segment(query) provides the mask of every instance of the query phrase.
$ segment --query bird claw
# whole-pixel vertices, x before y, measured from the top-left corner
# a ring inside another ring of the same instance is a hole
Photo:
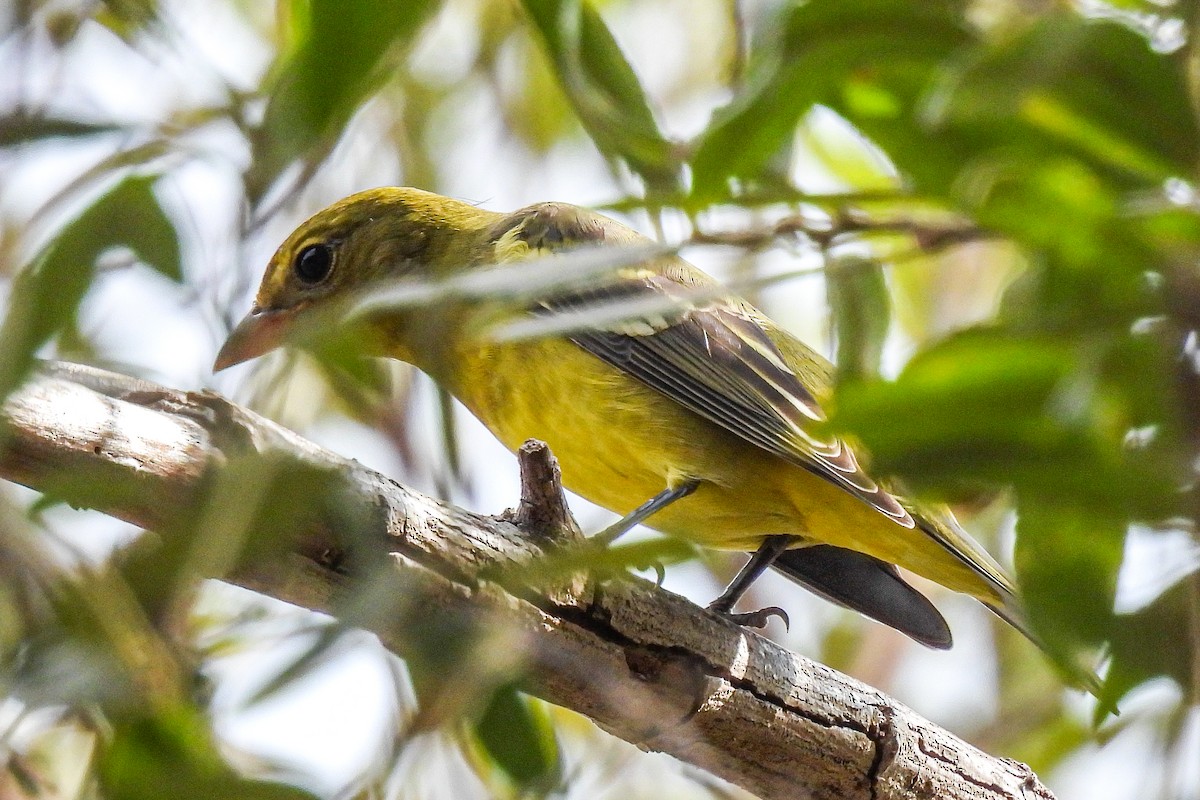
[[[652,569],[656,574],[655,584],[657,588],[662,588],[666,575],[665,567],[662,562],[658,561],[642,564],[638,564],[634,567],[640,571],[648,570]]]
[[[790,620],[788,614],[781,607],[770,606],[752,612],[734,613],[717,611],[730,620],[741,626],[759,629],[764,628],[771,617],[778,617],[783,623],[786,630],[790,630]]]

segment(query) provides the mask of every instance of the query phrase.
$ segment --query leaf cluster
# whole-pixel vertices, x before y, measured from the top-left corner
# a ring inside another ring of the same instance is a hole
[[[0,398],[18,388],[42,352],[121,361],[90,338],[84,318],[106,274],[148,266],[216,329],[258,270],[205,271],[188,214],[170,190],[184,170],[229,156],[206,136],[232,131],[238,212],[226,239],[252,242],[323,185],[343,143],[374,137],[370,159],[398,158],[406,182],[437,190],[456,169],[441,144],[446,109],[489,99],[491,120],[534,162],[564,143],[585,143],[611,171],[614,209],[685,221],[699,242],[719,241],[714,220],[789,221],[727,239],[749,260],[779,244],[820,259],[840,380],[830,425],[872,453],[872,471],[895,476],[924,497],[991,507],[1015,524],[1015,567],[1036,631],[1062,664],[1088,653],[1108,658],[1107,704],[1158,678],[1195,701],[1200,625],[1194,566],[1140,609],[1123,609],[1116,593],[1133,529],[1151,537],[1196,536],[1197,489],[1200,206],[1195,187],[1199,142],[1195,11],[1134,0],[1112,6],[933,0],[782,0],[731,16],[712,32],[721,86],[675,80],[677,95],[724,97],[705,125],[689,136],[671,136],[661,95],[610,22],[625,5],[584,0],[460,1],[283,0],[273,20],[231,3],[270,52],[270,64],[248,87],[215,70],[191,80],[216,85],[215,100],[181,100],[151,124],[129,118],[100,118],[65,103],[5,100],[0,116],[0,166],[49,150],[105,153],[32,211],[0,219],[0,272],[9,280],[0,343]],[[8,508],[3,521],[5,614],[23,621],[4,642],[5,679],[37,705],[94,706],[106,736],[95,774],[106,795],[138,796],[173,779],[180,796],[251,796],[302,791],[244,782],[221,762],[201,707],[186,687],[198,670],[168,631],[169,610],[191,594],[147,588],[185,585],[198,557],[235,559],[262,518],[328,497],[301,471],[254,495],[255,480],[209,498],[223,513],[206,519],[205,552],[165,550],[143,575],[82,574],[65,581]],[[64,64],[98,31],[135,56],[184,47],[180,18],[168,3],[107,1],[64,10],[54,3],[20,2],[2,23],[9,48],[31,65]],[[495,677],[490,689],[460,710],[478,772],[513,793],[548,793],[563,777],[553,733],[513,676]],[[418,463],[412,430],[380,406],[387,387],[339,343],[321,359],[322,387],[359,417],[385,424],[406,464]],[[911,323],[959,300],[954,286],[1004,273],[995,313],[962,330]],[[449,19],[466,20],[474,48],[463,65],[432,71],[421,49]],[[1032,755],[1040,767],[1056,762],[1082,739],[1078,727],[1058,716],[1005,741],[1048,743]],[[445,674],[437,659],[413,672],[435,696]],[[451,472],[457,472],[457,440],[442,403]],[[767,283],[753,273],[739,283],[750,293]],[[314,649],[284,685],[325,652]],[[891,351],[915,350],[900,366]]]

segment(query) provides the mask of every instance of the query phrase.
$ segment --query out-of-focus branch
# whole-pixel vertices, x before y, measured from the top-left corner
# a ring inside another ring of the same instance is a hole
[[[922,217],[907,215],[877,215],[852,207],[842,207],[826,217],[816,218],[799,214],[787,216],[768,226],[740,230],[733,232],[709,232],[697,230],[691,238],[692,243],[729,245],[751,250],[761,249],[772,245],[780,239],[802,235],[823,249],[835,244],[838,240],[852,234],[894,234],[911,236],[921,251],[931,252],[955,245],[988,238],[994,235],[983,229],[970,220],[948,215]]]
[[[525,495],[518,513],[489,518],[438,503],[209,393],[180,392],[116,374],[70,365],[50,365],[5,403],[0,431],[0,476],[83,503],[152,529],[169,518],[173,509],[194,502],[228,462],[259,454],[338,471],[374,529],[355,539],[377,544],[410,614],[372,618],[369,627],[400,657],[416,648],[412,618],[482,617],[518,633],[530,690],[544,699],[586,714],[610,732],[645,749],[665,751],[766,798],[1051,798],[1036,776],[1023,764],[987,755],[872,688],[795,654],[643,580],[575,581],[551,590],[502,586],[480,577],[535,558],[553,537],[545,528],[571,525],[548,451],[533,445],[523,454]],[[339,545],[315,525],[288,556],[247,564],[226,579],[307,608],[333,612],[353,581],[324,556]],[[121,490],[91,495],[60,476],[81,470]]]

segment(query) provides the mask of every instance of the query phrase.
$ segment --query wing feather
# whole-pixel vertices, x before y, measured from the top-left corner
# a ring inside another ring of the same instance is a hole
[[[567,335],[575,344],[745,440],[834,482],[905,527],[913,527],[914,521],[901,504],[864,473],[850,449],[837,437],[818,438],[806,426],[825,417],[816,399],[795,374],[759,322],[738,306],[719,301],[686,309],[671,318],[576,331]],[[676,295],[681,287],[663,275],[647,274],[543,301],[541,313],[569,313],[654,292]]]
[[[544,301],[534,313],[549,314],[571,313],[653,295],[680,301],[679,311],[574,331],[567,337],[581,348],[750,443],[835,483],[906,528],[916,524],[907,510],[863,471],[851,450],[837,437],[820,437],[811,431],[811,424],[825,419],[817,399],[789,364],[765,328],[770,324],[750,307],[732,298],[689,305],[689,291],[702,287],[701,279],[678,258],[653,269],[627,270],[607,283],[567,292]],[[499,222],[490,235],[497,260],[506,261],[586,243],[632,244],[644,241],[640,235],[601,215],[566,204],[544,203],[516,211]]]

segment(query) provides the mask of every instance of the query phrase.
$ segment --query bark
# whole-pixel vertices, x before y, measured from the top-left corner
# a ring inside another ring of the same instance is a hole
[[[581,574],[548,580],[538,569],[550,551],[584,547],[558,485],[557,469],[545,447],[532,442],[521,452],[523,497],[517,511],[490,518],[445,505],[339,456],[211,393],[180,392],[128,377],[74,365],[50,364],[4,403],[0,445],[0,476],[152,529],[180,531],[180,508],[195,516],[235,464],[279,459],[339,476],[341,495],[358,527],[351,537],[328,519],[277,519],[274,525],[296,528],[285,553],[271,552],[211,566],[212,575],[300,606],[329,613],[370,629],[401,658],[427,652],[430,635],[448,620],[482,621],[509,638],[476,668],[475,687],[502,678],[519,662],[530,693],[586,715],[608,731],[646,750],[665,751],[767,799],[778,798],[1052,798],[1026,765],[984,753],[867,685],[780,647],[642,579],[597,580]],[[350,613],[345,601],[367,579],[387,613]],[[435,724],[456,702],[450,691],[423,707],[417,725]],[[98,481],[65,480],[81,474],[98,479],[108,490],[88,489]],[[361,565],[384,563],[383,573]]]

